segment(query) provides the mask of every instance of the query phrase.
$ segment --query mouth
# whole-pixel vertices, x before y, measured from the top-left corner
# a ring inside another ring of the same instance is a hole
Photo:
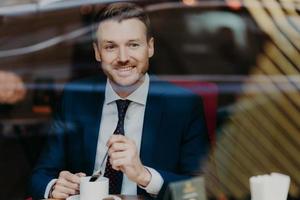
[[[118,71],[125,72],[132,70],[134,67],[132,66],[129,66],[125,67],[121,67],[117,69]]]
[[[119,67],[115,69],[118,75],[122,77],[130,76],[131,75],[133,70],[135,67],[136,66],[122,66],[124,67]]]

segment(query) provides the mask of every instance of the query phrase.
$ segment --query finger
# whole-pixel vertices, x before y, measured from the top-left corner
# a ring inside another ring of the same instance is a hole
[[[64,196],[67,195],[67,196],[71,195],[75,195],[77,192],[76,190],[65,187],[61,185],[56,185],[55,184],[54,189],[52,193],[53,197],[55,195],[56,197],[60,196]]]
[[[64,193],[56,192],[58,191],[53,191],[52,193],[52,197],[55,199],[65,199],[69,197],[69,195]]]
[[[123,135],[114,135],[116,134],[112,135],[109,139],[107,143],[108,148],[109,147],[114,143],[116,142],[123,143],[127,142],[128,138]]]
[[[126,164],[127,163],[126,160],[128,159],[122,158],[120,159],[110,159],[110,162],[113,169],[117,170],[121,170],[121,168],[123,168]]]
[[[75,190],[79,189],[79,184],[70,182],[65,179],[61,178],[59,178],[56,183],[59,187],[60,186],[68,188]]]
[[[77,175],[79,177],[85,177],[87,175],[85,173],[81,172],[74,174]]]
[[[59,177],[61,177],[65,179],[70,182],[79,184],[80,182],[80,177],[76,176],[78,175],[73,174],[68,171],[64,171],[60,172],[60,173]]]
[[[116,142],[114,144],[113,142],[109,148],[109,152],[108,150],[109,155],[111,155],[111,153],[116,152],[124,151],[128,149],[129,147],[130,146],[126,143],[122,143]]]
[[[120,152],[114,152],[110,154],[109,153],[110,160],[112,160],[123,159],[124,157],[124,159],[129,156],[130,156],[128,151],[124,151]]]
[[[61,193],[66,193],[64,194],[72,195],[76,194],[76,189],[69,188],[62,185],[57,185],[56,187],[55,185],[55,190]]]

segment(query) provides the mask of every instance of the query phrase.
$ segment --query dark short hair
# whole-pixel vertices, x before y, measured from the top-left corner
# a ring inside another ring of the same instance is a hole
[[[94,41],[97,41],[97,36],[96,34],[99,26],[101,22],[111,19],[120,22],[127,19],[137,18],[138,19],[145,25],[147,38],[148,39],[152,36],[151,32],[150,21],[149,17],[145,12],[145,10],[141,7],[133,3],[125,2],[120,2],[116,3],[113,3],[108,5],[98,13],[95,16],[93,27],[93,35]]]

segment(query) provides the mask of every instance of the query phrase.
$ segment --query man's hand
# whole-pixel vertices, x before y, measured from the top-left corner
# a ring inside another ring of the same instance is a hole
[[[109,161],[114,169],[116,170],[120,170],[125,174],[126,174],[129,179],[135,182],[139,185],[146,187],[149,183],[151,179],[151,175],[149,171],[144,167],[140,160],[135,142],[132,140],[122,135],[112,135],[108,141],[107,144],[109,151],[108,151],[110,159]]]
[[[68,171],[61,171],[59,175],[58,179],[54,185],[52,191],[50,195],[51,198],[60,199],[65,199],[71,195],[79,194],[79,190],[80,178],[81,177],[87,176],[83,173],[79,173],[73,174]]]

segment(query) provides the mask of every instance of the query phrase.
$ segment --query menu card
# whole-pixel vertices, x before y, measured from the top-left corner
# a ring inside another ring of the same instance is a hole
[[[196,177],[194,178],[182,181],[174,182],[169,184],[169,190],[165,196],[165,200],[169,199],[176,200],[206,200],[205,181],[203,177]]]

